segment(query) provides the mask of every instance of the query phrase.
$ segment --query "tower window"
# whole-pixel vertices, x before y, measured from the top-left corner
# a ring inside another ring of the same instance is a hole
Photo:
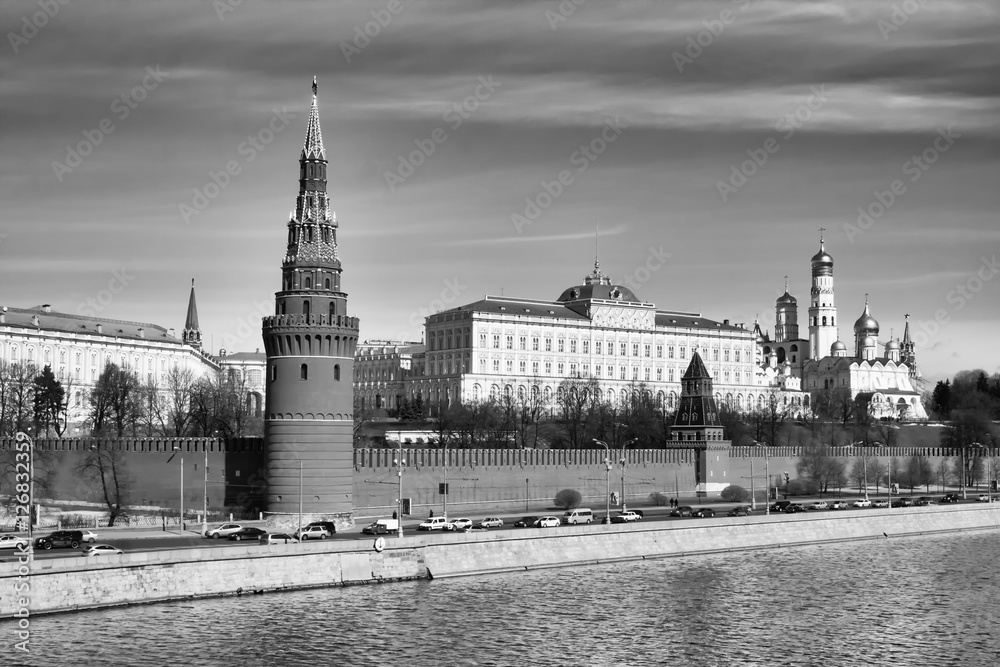
[[[303,313],[306,318],[309,318],[311,311],[311,303],[308,301],[303,301]]]
[[[822,324],[823,326],[827,326],[827,316],[823,316],[822,319]]]
[[[331,282],[330,278],[326,278],[325,281],[325,289],[329,290],[330,288],[331,290]]]
[[[270,370],[270,380],[275,382],[277,373],[276,372],[277,368],[276,366],[272,366]]]
[[[304,286],[307,290],[308,289],[312,287],[312,282],[311,277],[307,276],[304,281]]]
[[[304,381],[308,379],[308,365],[304,363],[300,365],[300,380]]]
[[[340,381],[340,368],[339,364],[338,364],[334,366],[334,380],[336,381]]]

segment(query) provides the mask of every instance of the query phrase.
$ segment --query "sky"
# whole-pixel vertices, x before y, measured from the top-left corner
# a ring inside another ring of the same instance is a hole
[[[1000,2],[733,1],[653,2],[235,2],[16,2],[0,3],[0,303],[16,308],[48,303],[54,310],[183,328],[190,282],[195,279],[203,341],[212,352],[262,349],[259,319],[273,308],[315,75],[349,308],[361,320],[361,339],[420,339],[424,315],[492,295],[551,300],[591,272],[597,253],[602,271],[658,307],[774,329],[774,299],[787,288],[801,302],[800,327],[805,337],[811,259],[824,232],[826,250],[833,256],[840,336],[853,351],[852,324],[868,299],[884,341],[901,332],[909,312],[921,371],[931,381],[971,367],[1000,372],[1000,263],[1000,168]]]

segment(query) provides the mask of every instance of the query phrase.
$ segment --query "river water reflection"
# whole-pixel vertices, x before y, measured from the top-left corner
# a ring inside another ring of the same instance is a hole
[[[1000,580],[995,555],[1000,547],[1000,531],[990,531],[676,558],[458,579],[306,591],[133,607],[31,619],[31,664],[179,665],[383,665],[412,666],[461,665],[712,666],[799,665],[992,666],[1000,664],[995,605],[1000,599]],[[13,628],[5,622],[0,629],[7,636]]]

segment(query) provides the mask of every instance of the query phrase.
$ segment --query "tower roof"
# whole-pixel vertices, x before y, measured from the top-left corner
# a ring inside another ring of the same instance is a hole
[[[909,321],[909,314],[905,314],[905,325],[904,334],[902,340],[903,345],[912,345],[912,341],[910,336]]]
[[[683,376],[683,379],[698,379],[709,378],[711,377],[698,352],[694,351],[688,367]]]
[[[192,280],[189,301],[184,328],[186,330],[199,330],[199,325],[196,302],[194,278]]]
[[[869,308],[868,299],[866,294],[866,299],[864,311],[859,319],[855,322],[854,329],[855,334],[873,334],[877,335],[879,332],[879,323],[870,315]]]
[[[317,97],[318,85],[315,76],[312,85],[313,98],[307,124],[307,129],[301,159],[315,159],[326,160],[325,150],[323,144],[319,117]]]
[[[574,301],[582,299],[598,299],[637,302],[642,302],[628,287],[613,284],[610,278],[601,272],[599,262],[595,260],[594,271],[584,278],[584,284],[565,289],[556,301],[561,302]]]

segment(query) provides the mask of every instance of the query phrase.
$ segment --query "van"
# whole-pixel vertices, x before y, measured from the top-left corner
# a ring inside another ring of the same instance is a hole
[[[378,535],[398,532],[398,519],[379,519],[363,528],[362,531],[365,534]]]
[[[565,525],[580,524],[591,524],[593,521],[593,513],[591,509],[587,508],[577,508],[564,513],[562,517],[562,522]]]

